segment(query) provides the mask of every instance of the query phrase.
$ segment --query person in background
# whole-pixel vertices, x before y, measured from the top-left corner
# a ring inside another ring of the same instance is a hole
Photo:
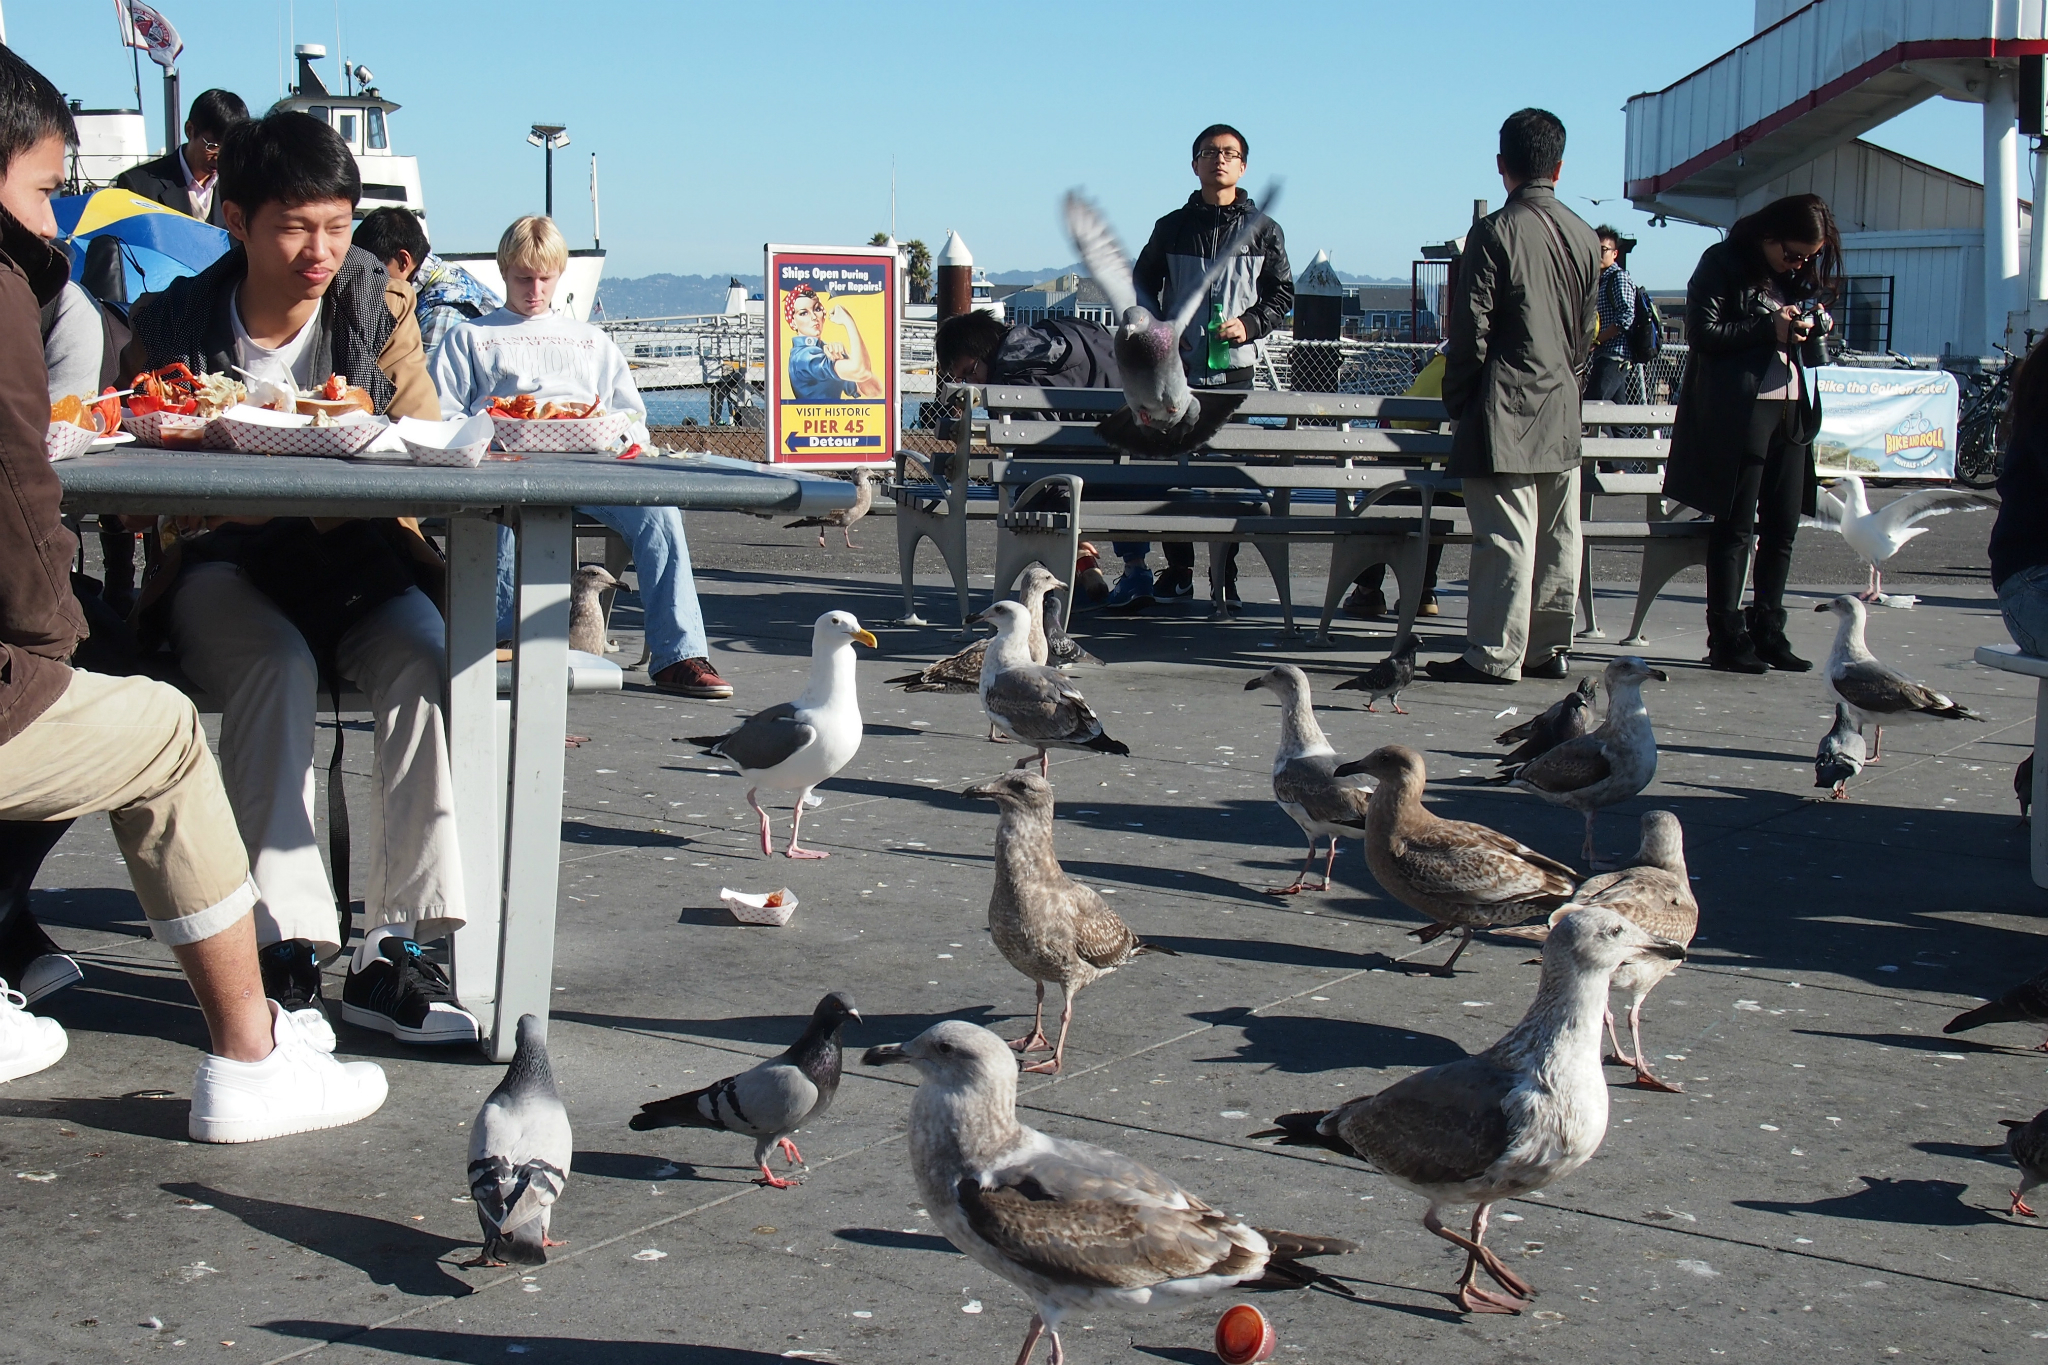
[[[1603,225],[1595,229],[1600,245],[1600,272],[1596,299],[1599,328],[1582,398],[1588,401],[1625,402],[1630,365],[1629,333],[1636,320],[1636,285],[1625,269],[1619,234],[1612,226]]]
[[[432,373],[444,415],[451,418],[482,412],[493,398],[531,394],[537,402],[601,400],[605,411],[632,413],[640,442],[646,443],[644,403],[633,382],[627,360],[601,328],[549,311],[569,254],[566,243],[552,219],[530,215],[516,220],[503,234],[496,253],[508,294],[504,308],[452,327],[437,351]],[[595,506],[575,508],[621,534],[632,546],[647,639],[651,680],[661,692],[717,700],[733,696],[733,688],[713,669],[680,509],[660,506]],[[516,623],[512,532],[500,528],[497,601],[500,639],[511,639]]]
[[[130,168],[117,177],[113,185],[218,227],[225,227],[224,202],[217,193],[220,150],[228,129],[250,117],[244,101],[232,92],[211,88],[192,99],[184,127],[185,142],[163,156]]]
[[[1507,684],[1524,677],[1567,677],[1580,564],[1578,508],[1581,380],[1597,327],[1598,240],[1590,227],[1558,202],[1555,191],[1566,142],[1565,126],[1550,112],[1528,107],[1510,116],[1500,128],[1497,166],[1509,196],[1502,208],[1471,227],[1459,265],[1456,295],[1449,314],[1443,399],[1455,426],[1449,472],[1460,477],[1473,532],[1466,649],[1460,658],[1427,664],[1428,676],[1443,682]]]
[[[955,383],[1081,388],[1121,388],[1122,380],[1115,356],[1113,335],[1096,321],[1057,315],[1029,325],[1008,325],[988,311],[976,310],[940,322],[935,337],[935,359],[942,377]]]
[[[1356,619],[1375,620],[1390,613],[1383,587],[1387,564],[1379,563],[1369,566],[1357,576],[1340,609]],[[1436,589],[1444,544],[1432,538],[1426,552],[1424,579],[1419,589],[1417,617],[1433,617],[1441,614]],[[1445,365],[1444,346],[1440,343],[1436,351],[1401,396],[1441,398]],[[1434,423],[1396,420],[1391,423],[1395,429],[1435,430]],[[1419,495],[1392,494],[1386,505],[1420,504]],[[1436,505],[1455,505],[1461,500],[1459,494],[1447,492],[1436,495]]]
[[[2048,659],[2048,342],[2038,342],[2014,370],[2006,417],[2005,453],[1996,485],[2001,501],[1988,544],[1992,581],[2009,635],[2025,654]]]
[[[1821,425],[1821,399],[1807,371],[1827,362],[1822,340],[1834,327],[1827,309],[1838,291],[1843,247],[1830,209],[1817,194],[1783,197],[1736,221],[1725,240],[1705,250],[1687,288],[1688,353],[1671,439],[1663,492],[1715,519],[1708,543],[1706,614],[1710,668],[1730,672],[1807,671],[1812,663],[1793,653],[1786,638],[1783,600],[1800,514],[1814,515],[1817,499],[1812,442]],[[1752,604],[1746,614],[1740,609],[1744,577],[1752,579]]]
[[[433,598],[444,578],[440,559],[407,522],[276,520],[216,525],[173,546],[142,592],[137,619],[169,636],[186,674],[222,704],[220,763],[261,895],[256,914],[266,992],[295,1010],[321,1006],[321,960],[348,947],[349,934],[315,838],[313,747],[323,681],[348,681],[366,694],[374,720],[366,929],[350,960],[340,1003],[344,1020],[413,1043],[469,1043],[479,1036],[476,1018],[458,1006],[446,976],[419,945],[455,932],[467,919],[445,720],[445,625]],[[286,110],[231,128],[222,147],[220,190],[234,247],[215,264],[135,303],[129,373],[182,361],[196,373],[275,375],[306,391],[335,374],[368,392],[377,413],[438,421],[440,408],[424,365],[409,287],[349,241],[361,180],[348,147],[325,122]]]
[[[1249,145],[1243,134],[1227,124],[1213,124],[1194,139],[1192,168],[1200,187],[1185,204],[1158,220],[1136,263],[1133,277],[1139,300],[1158,317],[1171,317],[1230,237],[1258,206],[1236,186],[1248,168]],[[1250,390],[1258,340],[1283,323],[1293,307],[1293,280],[1281,227],[1268,219],[1211,288],[1211,307],[1198,310],[1179,343],[1189,385],[1199,388]],[[1107,602],[1110,609],[1141,609],[1159,597],[1189,597],[1193,591],[1193,543],[1166,542],[1166,571],[1156,582],[1145,561],[1151,545],[1145,542],[1115,542],[1112,547],[1125,567]],[[1237,542],[1224,542],[1212,550],[1212,595],[1224,610],[1237,610],[1236,576]],[[1222,368],[1210,367],[1210,328],[1220,312],[1217,335],[1228,350]]]
[[[61,486],[45,455],[49,394],[34,316],[69,276],[49,198],[65,183],[67,150],[77,144],[75,124],[53,84],[0,45],[0,822],[56,824],[105,810],[151,931],[184,969],[211,1039],[193,1080],[187,1133],[198,1142],[246,1142],[345,1125],[374,1113],[386,1098],[386,1077],[372,1062],[342,1064],[328,1054],[332,1039],[264,998],[251,912],[258,896],[215,763],[192,701],[165,683],[138,677],[113,678],[70,667],[70,658],[85,629],[66,577],[77,543],[60,521]],[[22,991],[0,982],[0,1083],[46,1070],[64,1056],[69,1041],[57,1022],[28,1013]],[[26,853],[39,858],[48,843],[38,839]]]
[[[413,284],[416,296],[415,309],[428,368],[432,367],[441,341],[457,323],[479,318],[502,307],[502,299],[463,268],[443,261],[431,252],[424,227],[417,215],[396,207],[384,207],[367,214],[356,228],[353,243],[383,261],[390,276]]]

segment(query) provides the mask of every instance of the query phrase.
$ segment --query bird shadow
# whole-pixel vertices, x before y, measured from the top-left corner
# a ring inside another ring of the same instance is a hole
[[[1940,1052],[2024,1055],[2029,1049],[2007,1048],[1948,1035],[1929,1036],[1912,1034],[1843,1032],[1814,1029],[1793,1029],[1794,1034],[1864,1042],[1886,1047],[1925,1052]]]
[[[571,1168],[574,1174],[652,1183],[676,1181],[706,1181],[712,1178],[700,1174],[694,1164],[644,1154],[577,1150],[573,1155]]]
[[[2010,1161],[2006,1157],[2006,1145],[2002,1142],[1987,1144],[1974,1144],[1929,1140],[1910,1144],[1915,1149],[1933,1155],[1979,1161],[1988,1164],[2010,1166]]]
[[[593,824],[578,820],[565,820],[562,825],[562,837],[565,842],[587,843],[596,846],[640,848],[683,848],[691,842],[683,835],[657,833],[648,829],[624,829]]]
[[[527,1336],[453,1332],[398,1326],[364,1328],[361,1324],[287,1319],[255,1324],[281,1336],[331,1344],[356,1343],[385,1355],[477,1365],[501,1361],[509,1354],[546,1351],[550,1358],[573,1360],[603,1360],[609,1365],[766,1365],[786,1359],[782,1355],[745,1349],[667,1341],[599,1339],[537,1335]]]
[[[405,1295],[426,1298],[460,1297],[473,1292],[471,1285],[439,1263],[451,1251],[478,1245],[379,1218],[233,1194],[195,1182],[167,1182],[159,1186],[167,1192],[226,1211],[254,1230],[352,1266],[376,1284],[389,1285]]]
[[[863,737],[909,737],[924,738],[929,737],[930,731],[922,728],[870,722],[863,722]]]
[[[189,1102],[161,1092],[138,1092],[116,1097],[81,1097],[50,1099],[8,1099],[0,1102],[0,1114],[17,1118],[42,1118],[92,1129],[166,1141],[182,1142],[188,1139]]]
[[[833,1235],[843,1241],[888,1249],[924,1251],[955,1255],[962,1254],[944,1237],[930,1234],[908,1233],[885,1229],[858,1227],[846,1227],[835,1230]]]
[[[1755,1200],[1732,1200],[1737,1207],[1787,1215],[1797,1214],[1899,1224],[1950,1227],[2002,1222],[1988,1211],[1961,1202],[1967,1186],[1956,1181],[1863,1176],[1866,1188],[1846,1195],[1802,1203]]]
[[[808,1015],[743,1016],[721,1019],[686,1019],[606,1014],[597,1012],[555,1009],[550,1017],[603,1028],[637,1029],[780,1048],[790,1046],[803,1031]],[[1012,1017],[985,1004],[941,1014],[869,1014],[858,1023],[847,1023],[845,1046],[852,1052],[870,1045],[911,1038],[942,1019],[959,1019],[986,1027],[995,1021]]]
[[[1458,1060],[1468,1054],[1453,1041],[1434,1034],[1409,1031],[1400,1027],[1329,1017],[1250,1014],[1242,1009],[1195,1013],[1191,1017],[1213,1025],[1238,1029],[1243,1035],[1234,1055],[1197,1059],[1206,1062],[1240,1062],[1290,1074],[1308,1074],[1356,1068],[1422,1067]]]
[[[1301,966],[1340,971],[1351,971],[1368,964],[1370,955],[1264,939],[1231,939],[1177,935],[1145,935],[1147,943],[1165,947],[1184,955],[1198,955],[1272,964]]]

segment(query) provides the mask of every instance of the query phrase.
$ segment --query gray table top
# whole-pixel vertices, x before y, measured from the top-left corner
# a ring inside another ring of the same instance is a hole
[[[121,512],[175,515],[436,515],[514,506],[671,505],[685,509],[814,514],[851,506],[856,492],[851,482],[715,456],[621,460],[598,454],[531,455],[515,460],[488,460],[475,469],[416,466],[401,458],[339,459],[265,456],[213,451],[182,453],[127,447],[56,464],[67,512]]]

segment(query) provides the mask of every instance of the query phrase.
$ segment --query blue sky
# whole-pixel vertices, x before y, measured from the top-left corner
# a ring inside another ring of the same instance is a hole
[[[1537,103],[1564,118],[1570,137],[1561,192],[1588,221],[1611,221],[1643,243],[1631,265],[1651,288],[1681,287],[1712,232],[1681,225],[1657,229],[1620,199],[1625,98],[1675,80],[1750,34],[1749,0],[1707,0],[1648,8],[1471,0],[1459,5],[1173,3],[845,4],[494,0],[156,0],[184,37],[183,91],[228,86],[259,109],[281,93],[292,33],[373,68],[381,91],[404,106],[392,123],[399,150],[420,156],[434,241],[447,249],[489,249],[510,218],[542,207],[541,154],[523,141],[531,122],[566,123],[573,143],[557,157],[557,215],[573,245],[589,244],[588,155],[599,153],[608,274],[759,272],[763,242],[855,243],[888,226],[893,162],[899,235],[938,244],[957,228],[983,266],[998,270],[1054,266],[1073,259],[1055,216],[1059,194],[1078,183],[1100,199],[1135,251],[1150,224],[1194,188],[1187,155],[1192,133],[1213,120],[1240,125],[1253,143],[1249,185],[1285,178],[1280,219],[1298,268],[1320,247],[1345,271],[1405,276],[1419,245],[1461,233],[1475,198],[1503,199],[1492,161],[1499,121],[1516,107]],[[107,0],[19,0],[5,8],[10,44],[87,107],[133,106],[132,73]],[[1980,159],[1977,109],[1935,100],[1874,134],[1872,139],[1975,178]],[[161,83],[145,60],[143,99],[153,141],[160,138]]]

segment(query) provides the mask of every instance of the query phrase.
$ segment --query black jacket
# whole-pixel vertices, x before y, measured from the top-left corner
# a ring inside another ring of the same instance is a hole
[[[187,215],[196,217],[181,165],[182,146],[161,157],[132,167],[116,178],[114,185]],[[217,184],[208,221],[216,226],[224,226],[223,209],[224,202],[218,192]]]
[[[1185,204],[1157,221],[1132,275],[1140,303],[1162,318],[1170,317],[1256,204],[1250,195],[1240,191],[1229,206],[1209,206],[1197,191]],[[1210,288],[1211,301],[1221,303],[1224,319],[1243,318],[1247,343],[1230,347],[1230,369],[1244,369],[1255,363],[1255,341],[1278,328],[1293,308],[1294,286],[1283,234],[1277,223],[1267,220],[1240,251],[1238,258]],[[1207,328],[1210,310],[1206,305],[1197,312],[1180,338],[1180,352],[1191,383],[1222,382],[1220,373],[1207,370]]]
[[[1688,286],[1686,338],[1689,346],[1666,469],[1664,494],[1718,519],[1731,514],[1738,468],[1761,381],[1773,362],[1777,348],[1773,304],[1745,268],[1737,246],[1722,241],[1704,252]],[[1802,509],[1808,516],[1816,512],[1815,476],[1811,444],[1821,425],[1822,409],[1809,368],[1827,361],[1821,338],[1832,328],[1832,320],[1823,311],[1820,330],[1807,342],[1787,348],[1800,372],[1803,401],[1791,435],[1808,446]]]
[[[1122,388],[1122,382],[1110,331],[1093,321],[1056,315],[1033,325],[1012,325],[989,366],[991,384],[1064,388]]]

